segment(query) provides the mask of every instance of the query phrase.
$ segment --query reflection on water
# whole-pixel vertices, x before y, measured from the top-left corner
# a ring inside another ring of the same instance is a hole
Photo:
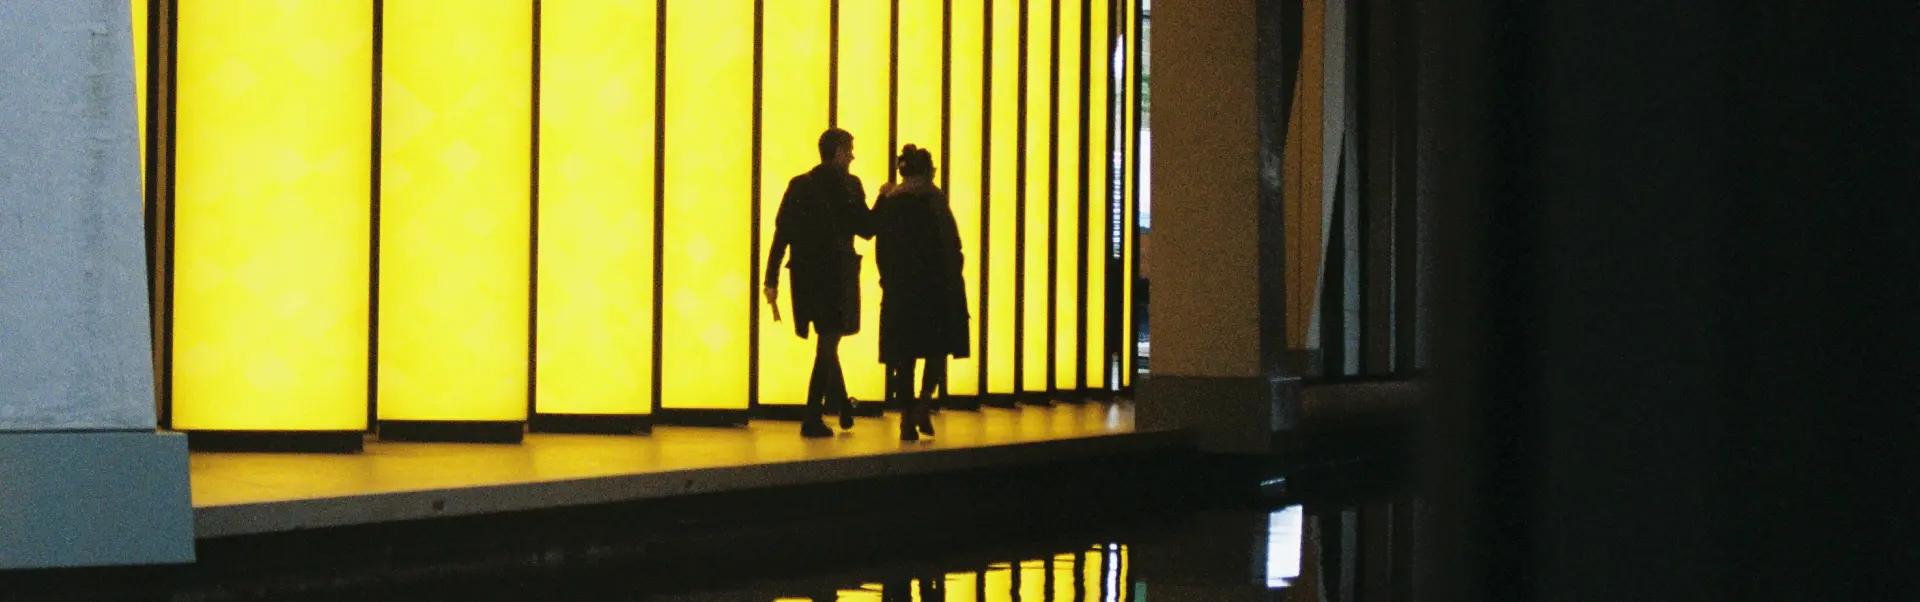
[[[953,564],[917,570],[848,575],[840,582],[774,584],[778,596],[755,598],[746,592],[713,591],[696,593],[686,599],[769,599],[783,601],[817,601],[1140,602],[1168,600],[1269,600],[1331,602],[1411,599],[1412,499],[1404,498],[1347,504],[1293,504],[1257,510],[1207,510],[1134,529],[1114,540],[1051,550],[1031,550],[1003,560]]]
[[[1300,576],[1302,534],[1304,511],[1302,506],[1294,505],[1270,513],[1268,519],[1265,582],[1268,588],[1283,589]]]

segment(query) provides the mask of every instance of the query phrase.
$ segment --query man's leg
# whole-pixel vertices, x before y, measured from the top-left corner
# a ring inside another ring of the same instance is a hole
[[[823,382],[825,389],[825,396],[829,407],[838,407],[840,412],[840,424],[842,429],[850,429],[853,425],[853,408],[847,392],[841,365],[838,356],[838,345],[841,339],[840,334],[822,336],[818,354],[825,359],[823,375]]]
[[[823,401],[832,394],[832,384],[830,374],[838,374],[837,357],[838,336],[816,331],[816,350],[810,379],[807,403],[801,433],[805,437],[818,437],[829,436],[833,433],[822,423],[822,409]]]

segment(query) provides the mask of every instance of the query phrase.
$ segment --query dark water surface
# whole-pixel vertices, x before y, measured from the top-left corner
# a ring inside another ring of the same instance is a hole
[[[1105,458],[1076,465],[691,499],[520,517],[487,517],[200,543],[200,561],[193,566],[0,575],[0,599],[309,600],[904,600],[1011,601],[1307,600],[1337,602],[1410,599],[1417,505],[1401,469],[1364,462],[1324,465],[1312,470],[1220,470],[1204,457]]]

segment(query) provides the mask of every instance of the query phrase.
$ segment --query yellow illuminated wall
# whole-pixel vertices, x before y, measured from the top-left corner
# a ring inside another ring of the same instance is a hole
[[[182,0],[178,5],[174,275],[172,427],[183,430],[363,430],[366,426],[372,14],[370,3],[332,0],[268,4]]]
[[[653,227],[655,0],[544,0],[541,4],[538,280],[536,411],[545,414],[630,415],[651,413]]]
[[[1110,211],[1112,183],[1109,165],[1112,159],[1109,138],[1110,122],[1108,116],[1111,106],[1109,77],[1112,64],[1108,4],[1102,0],[1091,3],[1091,37],[1085,67],[1088,73],[1089,97],[1087,208],[1089,218],[1084,240],[1087,265],[1086,340],[1086,388],[1105,389],[1108,381],[1107,344],[1107,275],[1110,228]]]
[[[1060,390],[1078,389],[1076,369],[1081,342],[1078,333],[1083,302],[1079,287],[1079,257],[1083,247],[1080,214],[1082,192],[1079,177],[1083,149],[1080,145],[1081,92],[1080,75],[1083,47],[1080,23],[1082,6],[1078,0],[1057,0],[1060,12],[1058,83],[1059,106],[1056,145],[1058,174],[1055,202],[1057,213],[1056,237],[1055,360],[1056,371],[1053,385]]]
[[[1020,307],[1015,296],[1019,261],[1017,253],[1019,200],[1018,169],[1023,160],[1018,143],[1020,102],[1019,71],[1023,58],[1019,51],[1019,6],[1017,2],[1002,1],[993,3],[992,78],[990,119],[992,132],[989,152],[991,169],[987,192],[991,199],[989,240],[992,250],[988,268],[989,296],[986,310],[989,317],[987,343],[991,346],[988,359],[988,393],[1009,394],[1016,392],[1015,373],[1015,351],[1020,342],[1015,336],[1015,323]]]
[[[675,0],[667,2],[665,132],[664,300],[662,322],[662,408],[746,410],[748,406],[748,321],[757,287],[750,278],[750,184],[751,172],[752,0]]]
[[[838,127],[849,131],[855,138],[856,157],[851,172],[862,180],[870,207],[882,184],[887,181],[891,159],[899,149],[889,149],[889,110],[890,42],[888,33],[892,16],[890,0],[841,0],[838,69]],[[849,395],[867,401],[879,401],[884,395],[884,370],[878,362],[877,333],[881,293],[871,240],[855,240],[855,251],[862,255],[862,333],[842,340],[841,359]]]
[[[1134,110],[1122,109],[1124,166],[1108,173],[1105,99],[1117,91],[1136,100],[1137,0],[1125,0],[1125,87],[1107,90],[1107,12],[1093,10],[1093,41],[1081,39],[1081,0],[1062,0],[1058,41],[1050,1],[992,3],[958,2],[943,24],[943,0],[839,0],[839,48],[830,48],[831,0],[763,1],[762,79],[752,80],[754,0],[668,1],[666,74],[654,73],[656,0],[545,0],[541,6],[538,166],[534,162],[534,1],[386,1],[378,73],[374,71],[373,1],[271,3],[179,1],[177,135],[173,421],[181,429],[363,429],[370,377],[382,420],[516,421],[525,419],[530,393],[537,411],[550,414],[646,414],[657,397],[663,408],[744,410],[755,395],[766,405],[802,405],[812,348],[758,300],[751,228],[757,219],[764,254],[786,180],[817,163],[813,141],[828,122],[828,93],[839,97],[834,119],[857,138],[855,165],[870,203],[888,177],[892,139],[929,148],[942,171],[965,251],[974,358],[950,362],[950,394],[978,394],[981,369],[990,394],[1074,389],[1083,347],[1089,386],[1105,384],[1104,290],[1120,288],[1126,342],[1130,342],[1137,161]],[[876,348],[880,291],[871,242],[863,241],[863,332],[841,343],[850,394],[880,400],[883,381]],[[1105,281],[1106,184],[1125,177],[1124,281]],[[130,0],[137,104],[146,105],[146,0]],[[752,90],[762,89],[759,215],[752,212]],[[1082,69],[1089,78],[1088,150],[1079,147]],[[378,323],[376,373],[368,371],[368,323]],[[748,361],[758,347],[760,389],[749,392]],[[828,90],[829,51],[838,50],[838,90]],[[1083,253],[1090,262],[1084,304],[1077,271]],[[664,116],[655,116],[656,77],[664,77]],[[752,312],[759,312],[760,338],[748,337]],[[898,71],[898,103],[889,97],[889,77]],[[888,28],[900,26],[899,48],[889,46]],[[373,108],[373,77],[380,77],[381,104]],[[1089,320],[1086,338],[1077,337],[1080,311]],[[654,157],[656,130],[665,140],[664,155]]]
[[[941,161],[948,179],[948,189],[965,258],[963,273],[969,308],[968,336],[972,346],[970,359],[953,360],[949,368],[949,395],[973,395],[980,392],[980,361],[983,342],[979,335],[979,326],[985,313],[981,295],[982,240],[981,225],[984,195],[981,177],[984,157],[982,143],[984,51],[984,5],[976,3],[959,3],[952,6],[950,62],[950,134],[948,142],[951,155]]]
[[[1134,355],[1137,335],[1135,325],[1134,286],[1137,276],[1135,252],[1138,210],[1136,195],[1139,165],[1137,109],[1140,102],[1137,77],[1139,62],[1139,0],[1126,0],[1124,54],[1126,58],[1123,75],[1125,83],[1124,100],[1121,111],[1124,126],[1123,195],[1124,221],[1122,225],[1122,272],[1124,276],[1121,288],[1122,302],[1121,387],[1132,387],[1135,365]]]
[[[1022,391],[1045,392],[1052,386],[1047,380],[1048,344],[1047,334],[1051,326],[1047,291],[1051,276],[1049,269],[1049,208],[1053,202],[1048,160],[1053,156],[1052,138],[1055,120],[1052,114],[1052,21],[1046,2],[1029,3],[1026,65],[1028,76],[1025,101],[1027,114],[1025,229],[1025,288],[1022,309],[1024,322]]]
[[[830,0],[781,0],[764,4],[763,40],[762,121],[761,252],[760,262],[764,262],[773,236],[777,212],[789,179],[818,165],[817,138],[828,125],[831,9]],[[810,339],[796,338],[791,321],[774,322],[770,305],[757,301],[760,324],[759,402],[763,405],[805,405],[813,351]],[[780,271],[781,284],[780,313],[789,321],[791,280],[783,265],[774,267]]]
[[[380,420],[523,421],[527,410],[531,115],[531,4],[523,0],[474,0],[457,4],[416,0],[388,0],[383,16],[378,411]]]

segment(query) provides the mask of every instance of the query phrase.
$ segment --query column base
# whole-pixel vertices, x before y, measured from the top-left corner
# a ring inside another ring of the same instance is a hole
[[[0,506],[0,569],[78,567],[192,563],[195,558],[194,525],[189,486],[187,437],[177,433],[141,431],[110,432],[0,433],[0,488],[5,488]]]
[[[523,439],[526,424],[521,421],[423,421],[381,420],[378,424],[379,438],[384,441],[491,443],[519,444]]]

